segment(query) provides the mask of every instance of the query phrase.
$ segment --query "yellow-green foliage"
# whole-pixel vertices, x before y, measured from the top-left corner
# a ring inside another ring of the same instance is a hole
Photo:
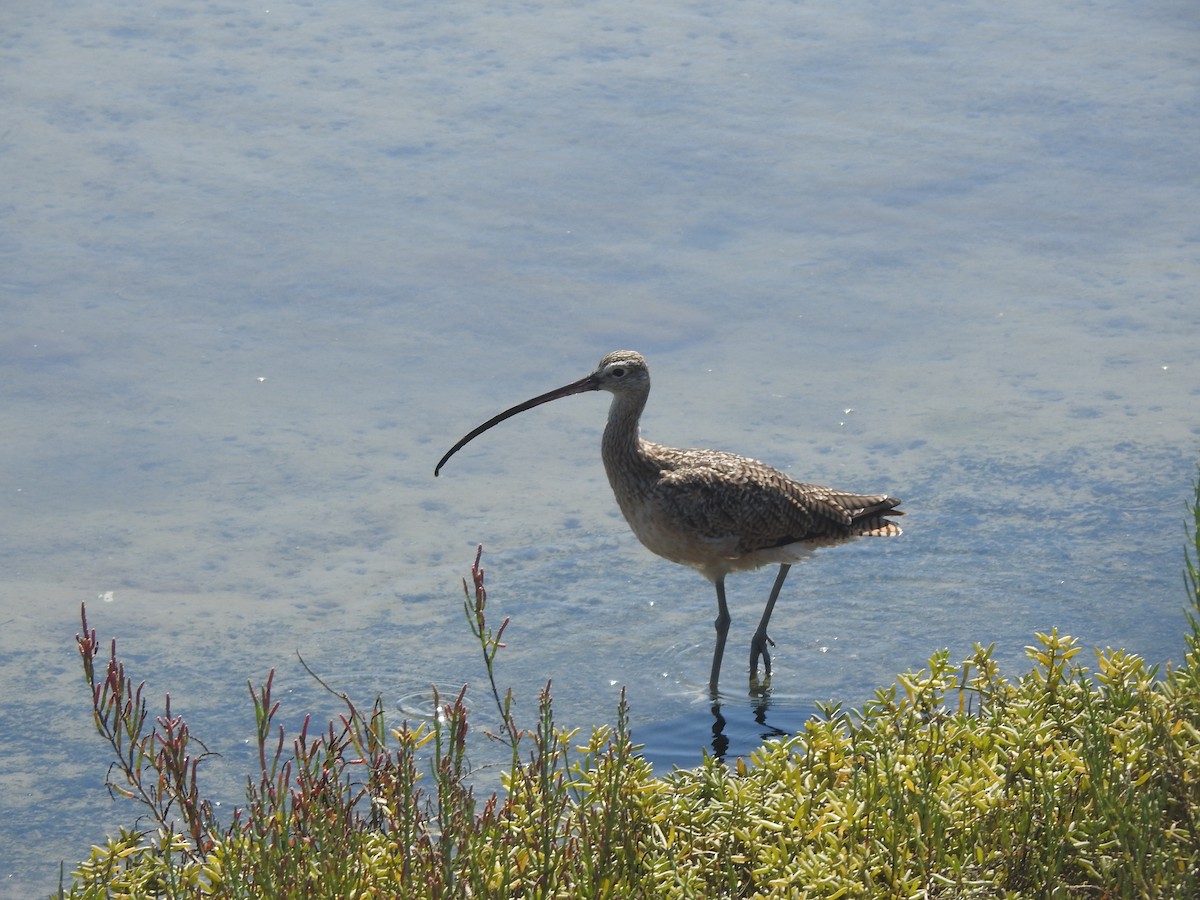
[[[598,729],[583,746],[553,723],[549,688],[543,693],[537,729],[525,733],[510,719],[511,698],[496,697],[514,753],[504,795],[475,800],[465,762],[466,713],[460,695],[433,724],[387,730],[379,703],[368,718],[351,709],[340,730],[297,738],[291,758],[267,743],[274,711],[269,681],[256,697],[262,774],[232,825],[219,831],[194,793],[185,759],[129,755],[126,795],[194,811],[188,827],[146,835],[124,832],[79,867],[65,896],[360,897],[596,897],[1053,898],[1200,897],[1200,584],[1189,552],[1189,650],[1182,665],[1161,674],[1124,650],[1098,652],[1086,668],[1077,641],[1056,631],[1036,635],[1030,671],[1014,681],[1004,678],[985,647],[957,666],[941,651],[919,672],[904,674],[857,713],[829,707],[790,740],[772,742],[732,768],[717,760],[655,780],[631,743],[623,701],[614,727]],[[489,671],[504,627],[493,633],[485,623],[482,571],[475,560],[475,600],[466,604]],[[115,645],[108,683],[121,698],[134,692],[116,679]],[[140,778],[165,772],[155,792],[136,787]],[[1195,546],[1200,560],[1200,486],[1197,482]],[[100,733],[117,713],[96,706]],[[141,746],[135,732],[121,746]]]
[[[1014,685],[997,676],[988,651],[980,648],[962,667],[949,665],[945,653],[934,656],[928,669],[904,676],[859,714],[834,713],[808,723],[803,734],[765,747],[736,772],[711,761],[696,771],[678,772],[659,783],[655,798],[655,847],[683,894],[794,895],[819,897],[1030,896],[1090,896],[1103,887],[1116,896],[1194,896],[1200,857],[1195,829],[1200,811],[1200,719],[1197,715],[1196,657],[1158,683],[1138,657],[1115,650],[1100,654],[1093,676],[1067,663],[1080,649],[1070,638],[1051,632],[1029,650],[1038,665]]]
[[[1099,652],[1090,674],[1077,665],[1078,643],[1054,632],[1037,636],[1032,671],[1012,684],[1000,676],[984,648],[957,667],[939,652],[921,672],[906,674],[858,713],[829,710],[790,740],[771,742],[732,769],[716,760],[654,780],[623,734],[601,728],[580,748],[554,728],[541,733],[532,757],[510,773],[507,792],[467,818],[430,819],[405,838],[396,810],[415,812],[410,797],[380,794],[373,801],[386,820],[380,827],[344,824],[345,808],[330,797],[317,816],[279,815],[251,830],[234,830],[197,860],[186,858],[183,838],[123,833],[79,867],[70,896],[149,896],[157,892],[227,897],[256,896],[271,885],[299,896],[712,896],[910,897],[1097,896],[1195,896],[1200,860],[1196,829],[1200,810],[1200,662],[1194,654],[1159,681],[1139,657],[1119,651]],[[433,733],[424,728],[394,736],[421,746]],[[413,786],[400,777],[390,785],[411,792]],[[454,821],[458,834],[437,830]]]

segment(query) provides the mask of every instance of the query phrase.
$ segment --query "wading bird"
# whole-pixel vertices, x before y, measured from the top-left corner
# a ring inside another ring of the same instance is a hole
[[[839,543],[858,536],[897,536],[902,529],[887,517],[901,516],[900,500],[883,494],[863,495],[796,481],[764,463],[731,453],[706,449],[676,449],[640,439],[638,424],[651,388],[646,360],[637,351],[621,350],[606,355],[589,376],[516,405],[492,418],[465,435],[436,464],[434,476],[462,446],[507,418],[539,405],[574,394],[603,390],[613,395],[602,443],[602,461],[620,509],[640,543],[661,557],[697,569],[714,584],[717,596],[716,641],[708,687],[715,698],[724,648],[730,622],[724,584],[726,574],[776,563],[780,568],[750,647],[750,675],[755,680],[760,657],[768,680],[771,672],[767,626],[790,566],[818,547]]]

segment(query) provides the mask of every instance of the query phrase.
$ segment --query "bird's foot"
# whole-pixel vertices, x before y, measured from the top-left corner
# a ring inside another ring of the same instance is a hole
[[[754,698],[761,700],[765,700],[771,696],[771,677],[767,674],[761,681],[756,672],[751,674],[749,685],[749,695]]]
[[[766,677],[769,681],[771,674],[771,658],[766,646],[774,647],[775,643],[764,630],[755,634],[751,644],[750,661],[750,671],[752,680],[757,680],[759,657],[763,661]]]

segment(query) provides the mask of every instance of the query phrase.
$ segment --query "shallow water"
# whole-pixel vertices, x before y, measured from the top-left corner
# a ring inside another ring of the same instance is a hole
[[[512,616],[499,674],[528,716],[549,679],[563,725],[609,722],[624,685],[636,736],[657,768],[692,765],[715,743],[707,680],[715,602],[705,580],[642,551],[619,518],[597,457],[604,398],[579,396],[521,416],[471,445],[434,481],[431,467],[459,434],[513,403],[585,374],[605,351],[629,346],[648,355],[655,385],[642,432],[664,443],[738,450],[810,480],[904,497],[906,535],[824,550],[794,569],[774,617],[775,690],[765,711],[745,691],[745,653],[773,572],[730,577],[732,623],[720,707],[730,757],[799,727],[820,700],[855,705],[942,646],[962,659],[981,641],[1015,674],[1034,633],[1056,626],[1091,646],[1121,646],[1159,663],[1182,656],[1184,519],[1199,441],[1197,20],[1186,3],[944,5],[611,2],[572,5],[373,3],[242,7],[145,3],[8,5],[0,16],[8,114],[0,128],[1,489],[8,501],[0,521],[1,842],[5,896],[51,891],[59,870],[137,812],[102,789],[107,760],[90,725],[73,644],[80,602],[156,698],[165,692],[214,751],[208,784],[229,805],[253,762],[247,681],[274,669],[288,727],[337,707],[302,671],[296,652],[333,685],[415,715],[433,682],[450,691],[469,681],[480,730],[493,717],[461,610],[459,581],[483,541],[494,617]]]

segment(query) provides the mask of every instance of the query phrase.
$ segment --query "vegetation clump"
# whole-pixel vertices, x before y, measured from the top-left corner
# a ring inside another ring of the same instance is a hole
[[[771,742],[733,767],[709,756],[698,767],[655,778],[632,742],[623,697],[613,727],[596,728],[586,740],[555,724],[548,685],[531,731],[514,722],[511,692],[499,693],[494,666],[507,620],[494,631],[487,621],[483,570],[477,555],[463,605],[484,658],[511,759],[502,792],[476,797],[466,756],[465,688],[430,722],[389,724],[380,700],[367,711],[342,694],[345,712],[320,733],[305,727],[289,742],[276,721],[271,675],[251,693],[257,722],[258,771],[247,780],[246,803],[221,825],[197,785],[205,750],[167,701],[164,715],[149,719],[142,684],[134,685],[112,645],[108,660],[97,667],[99,645],[84,613],[79,648],[98,730],[115,753],[109,788],[141,803],[153,828],[123,831],[81,863],[59,894],[68,897],[758,897],[1200,897],[1200,490],[1197,480],[1185,574],[1190,594],[1184,663],[1162,673],[1124,650],[1098,651],[1087,668],[1077,641],[1052,629],[1028,649],[1032,669],[1013,680],[1001,675],[989,649],[979,646],[960,664],[938,651],[921,671],[905,673],[857,712],[828,705],[789,740]]]

